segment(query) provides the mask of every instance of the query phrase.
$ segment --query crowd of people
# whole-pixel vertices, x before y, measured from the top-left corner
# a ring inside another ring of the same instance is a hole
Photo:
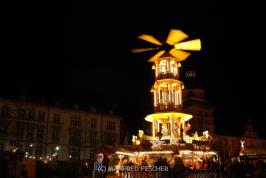
[[[255,161],[236,159],[238,158],[229,159],[223,162],[221,161],[215,160],[211,158],[203,158],[199,161],[195,161],[190,164],[184,164],[183,160],[179,157],[176,157],[171,160],[165,158],[159,157],[153,164],[152,166],[156,166],[158,167],[162,166],[166,166],[168,171],[162,171],[160,177],[164,178],[168,177],[175,178],[186,178],[193,177],[193,175],[200,175],[204,174],[207,175],[211,175],[215,177],[228,178],[262,178],[266,177],[265,175],[266,165],[264,161],[260,159]],[[149,165],[146,158],[144,158],[139,166],[147,166]],[[137,165],[129,160],[125,165]]]

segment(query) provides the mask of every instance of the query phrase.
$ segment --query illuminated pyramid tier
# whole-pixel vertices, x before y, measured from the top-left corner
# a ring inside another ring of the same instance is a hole
[[[180,65],[178,59],[174,58],[169,55],[164,55],[159,58],[157,58],[154,62],[153,68],[155,71],[156,80],[151,90],[153,92],[154,106],[154,114],[151,114],[145,117],[146,121],[152,122],[152,139],[155,140],[158,135],[161,135],[161,140],[169,140],[172,142],[183,141],[184,135],[184,131],[188,129],[186,122],[193,117],[189,114],[182,113],[182,95],[183,83],[179,79],[179,67]]]

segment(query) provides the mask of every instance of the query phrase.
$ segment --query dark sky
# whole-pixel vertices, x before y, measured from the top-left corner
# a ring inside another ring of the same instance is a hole
[[[252,16],[244,10],[230,8],[214,3],[197,4],[183,3],[177,1],[173,4],[145,4],[131,3],[130,1],[125,4],[107,4],[103,2],[96,4],[79,4],[75,2],[68,4],[51,4],[33,3],[10,4],[4,7],[1,24],[2,28],[0,42],[1,48],[0,93],[1,97],[15,98],[21,94],[25,94],[30,100],[37,101],[44,97],[48,103],[53,103],[57,100],[64,104],[72,105],[78,103],[84,106],[96,106],[100,111],[113,109],[115,113],[124,116],[129,128],[135,130],[141,127],[141,123],[146,115],[152,112],[152,102],[149,90],[153,82],[153,75],[150,63],[145,62],[152,53],[137,55],[130,54],[130,48],[149,46],[146,42],[138,41],[136,37],[142,33],[148,33],[160,38],[165,39],[170,28],[178,28],[187,33],[191,38],[200,38],[202,42],[202,51],[193,53],[181,69],[186,70],[193,68],[197,68],[199,85],[206,89],[207,96],[216,108],[215,116],[219,132],[241,134],[245,120],[249,118],[253,120],[259,133],[264,136],[265,104],[265,78],[263,61],[265,57],[257,42],[260,37],[265,37],[262,27],[259,13],[253,13]]]

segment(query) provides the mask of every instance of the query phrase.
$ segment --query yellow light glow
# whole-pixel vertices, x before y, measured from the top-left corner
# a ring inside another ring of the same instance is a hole
[[[127,152],[116,151],[116,154],[122,155],[135,156],[137,156],[135,154]]]
[[[143,130],[139,130],[138,135],[141,139],[142,138],[144,137],[144,131]]]
[[[149,154],[172,154],[173,152],[174,151],[170,151],[164,150],[166,151],[161,150],[163,151],[143,151],[137,152],[140,154],[138,155]]]
[[[168,52],[174,57],[180,61],[183,61],[189,57],[190,53],[185,51],[182,51],[178,49],[172,48],[174,49],[172,49]]]
[[[158,47],[156,48],[140,48],[132,49],[131,52],[134,53],[138,53],[142,52],[155,50],[159,48]]]
[[[209,138],[209,134],[208,130],[207,130],[203,132],[203,135],[207,138]]]
[[[176,112],[168,112],[166,113],[158,113],[147,115],[145,118],[145,120],[149,122],[153,122],[154,120],[163,119],[175,118],[179,118],[180,119],[179,122],[184,122],[190,120],[193,116],[189,114],[182,113]]]
[[[180,85],[183,83],[181,81],[173,79],[165,79],[161,80],[156,80],[156,82],[154,84],[153,88],[156,89],[159,87],[167,87],[167,84],[171,83],[173,87],[174,86]]]
[[[191,154],[193,152],[190,150],[180,150],[180,153],[183,154]]]
[[[158,45],[162,45],[163,44],[154,37],[150,35],[144,34],[143,34],[138,37],[138,38],[151,43]]]
[[[181,30],[171,29],[168,35],[166,42],[167,44],[174,45],[174,44],[179,42],[189,37],[187,36],[189,35],[187,35],[183,32]]]
[[[182,156],[182,154],[187,155],[193,155],[191,154],[200,155],[217,155],[217,153],[213,151],[201,151],[187,150],[181,150],[179,151]]]
[[[184,42],[179,43],[174,45],[175,50],[176,49],[183,50],[188,50],[197,51],[201,50],[201,43],[200,39],[194,39],[196,40],[192,40]]]

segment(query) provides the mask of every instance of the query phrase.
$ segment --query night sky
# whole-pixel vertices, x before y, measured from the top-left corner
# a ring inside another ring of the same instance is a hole
[[[150,45],[137,39],[137,36],[143,33],[147,33],[155,36],[159,39],[165,39],[171,28],[181,29],[192,38],[198,38],[202,39],[202,51],[193,53],[183,65],[181,70],[197,69],[198,85],[206,90],[207,96],[216,109],[215,118],[218,133],[241,135],[245,122],[249,118],[253,120],[256,128],[260,135],[265,136],[265,87],[263,83],[265,82],[263,49],[256,44],[260,37],[264,37],[262,23],[258,18],[260,14],[247,14],[245,10],[232,11],[215,3],[207,4],[186,4],[177,2],[173,4],[139,4],[135,3],[119,4],[80,4],[73,2],[69,4],[12,4],[4,8],[1,24],[2,29],[0,41],[1,59],[0,82],[1,80],[0,97],[17,98],[21,95],[27,96],[28,100],[39,102],[43,97],[49,105],[59,101],[62,105],[70,107],[78,103],[81,108],[96,107],[99,112],[107,112],[112,109],[115,114],[123,116],[131,133],[142,127],[144,116],[152,112],[152,99],[149,91],[154,79],[151,64],[145,61],[154,53],[131,54],[130,48],[146,47]]]

